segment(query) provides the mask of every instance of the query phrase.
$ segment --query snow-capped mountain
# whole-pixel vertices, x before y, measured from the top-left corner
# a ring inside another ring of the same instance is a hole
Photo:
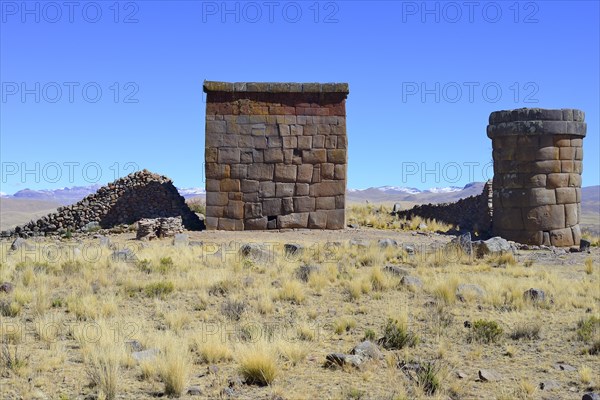
[[[102,185],[94,184],[96,185],[68,187],[57,189],[44,189],[40,190],[24,189],[17,192],[12,195],[8,195],[2,192],[0,197],[5,198],[47,201],[54,202],[63,205],[68,205],[73,204],[81,200],[87,196],[96,192]],[[179,192],[185,199],[205,195],[205,190],[202,188],[186,188],[182,189],[178,188]]]

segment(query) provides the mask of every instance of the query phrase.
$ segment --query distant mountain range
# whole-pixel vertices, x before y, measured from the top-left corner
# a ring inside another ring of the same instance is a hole
[[[80,186],[50,190],[36,190],[26,189],[19,191],[12,195],[7,195],[0,192],[0,230],[19,224],[27,222],[33,218],[53,212],[57,207],[76,203],[88,195],[94,193],[99,189],[101,185]],[[395,186],[383,186],[364,189],[347,189],[347,204],[383,203],[388,204],[400,203],[401,207],[406,209],[418,204],[453,202],[466,197],[481,194],[484,182],[474,182],[461,187],[452,186],[422,190],[416,188]],[[600,232],[600,186],[582,187],[582,225],[590,227],[596,232]],[[205,190],[201,188],[179,188],[179,192],[185,199],[200,198],[205,197]]]

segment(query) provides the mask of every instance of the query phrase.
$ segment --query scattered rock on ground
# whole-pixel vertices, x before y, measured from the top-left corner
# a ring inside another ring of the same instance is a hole
[[[589,251],[591,245],[590,241],[583,239],[581,239],[580,242],[579,249],[581,252],[585,252]]]
[[[263,249],[259,244],[253,243],[249,243],[241,246],[240,253],[242,256],[255,262],[265,262],[269,260],[269,252]]]
[[[15,251],[21,249],[30,250],[33,248],[25,239],[18,237],[20,238],[15,239],[11,245],[10,250]]]
[[[285,244],[284,245],[284,251],[286,255],[298,255],[302,253],[305,247],[301,245],[296,243],[287,243]]]
[[[404,276],[409,275],[409,270],[393,265],[387,265],[383,267],[383,271],[398,276]]]
[[[467,297],[473,297],[480,298],[485,296],[485,290],[478,285],[474,284],[459,284],[456,290],[456,294],[457,298],[461,301],[465,301]]]
[[[415,250],[414,246],[406,245],[404,247],[403,245],[403,250],[409,255],[413,255],[415,254]]]
[[[578,370],[575,367],[568,364],[561,362],[555,363],[553,367],[558,370],[563,371],[572,372]]]
[[[524,298],[529,300],[542,302],[544,301],[546,296],[544,291],[539,289],[530,288],[530,289],[524,292],[523,295]]]
[[[412,276],[403,276],[401,280],[401,284],[405,286],[415,288],[419,288],[423,286],[423,284],[420,278]]]
[[[545,390],[548,391],[561,388],[560,387],[560,383],[554,380],[549,380],[541,382],[539,386],[541,390]]]
[[[463,234],[452,239],[450,243],[456,246],[461,249],[466,254],[470,256],[472,253],[473,249],[472,247],[471,236],[470,232],[466,232],[468,233]]]
[[[510,243],[506,240],[500,237],[494,237],[484,241],[476,241],[472,242],[473,250],[478,258],[485,257],[483,256],[489,255],[506,253],[511,251],[511,247]]]
[[[588,392],[583,395],[582,400],[600,400],[600,395],[596,393],[592,392]]]
[[[325,367],[331,368],[338,367],[342,367],[346,365],[352,366],[356,368],[360,368],[363,363],[363,359],[359,356],[355,355],[351,355],[339,353],[331,353],[326,356]]]
[[[202,395],[202,392],[199,386],[190,386],[187,391],[187,395],[194,396],[198,396]]]
[[[395,247],[399,246],[398,245],[397,241],[392,239],[386,238],[387,239],[382,239],[378,240],[378,244],[380,248]]]
[[[301,265],[296,271],[296,276],[301,280],[305,282],[309,280],[310,275],[319,271],[321,267],[314,265]]]
[[[501,376],[494,371],[485,369],[480,369],[478,373],[480,380],[486,382],[493,382],[501,380]]]
[[[149,240],[157,238],[174,237],[175,235],[184,231],[183,222],[181,215],[176,217],[154,218],[153,219],[145,218],[138,221],[136,240]]]
[[[14,286],[12,283],[8,282],[3,282],[5,283],[0,284],[0,292],[9,293],[10,293],[14,290]]]
[[[355,355],[360,357],[364,360],[368,360],[372,359],[375,360],[379,360],[384,358],[383,353],[379,349],[377,345],[367,340],[360,343],[351,350],[350,354]]]

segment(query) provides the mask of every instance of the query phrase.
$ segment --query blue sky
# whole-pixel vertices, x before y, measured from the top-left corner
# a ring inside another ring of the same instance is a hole
[[[467,2],[313,2],[211,2],[203,1],[71,2],[1,1],[0,52],[1,192],[12,193],[24,188],[51,188],[109,182],[136,169],[145,168],[170,176],[178,187],[203,187],[204,109],[203,80],[248,81],[348,82],[351,86],[347,104],[349,147],[349,188],[390,185],[424,188],[464,184],[491,177],[491,142],[486,135],[487,120],[491,111],[523,107],[578,108],[585,110],[589,133],[585,141],[583,186],[599,184],[599,70],[599,5],[598,1],[478,2],[470,8]]]

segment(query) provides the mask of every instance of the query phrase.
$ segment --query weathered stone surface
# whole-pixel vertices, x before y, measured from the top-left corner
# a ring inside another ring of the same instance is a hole
[[[494,382],[499,381],[503,378],[496,372],[491,370],[485,369],[480,369],[478,372],[479,379],[482,381],[487,382]]]
[[[571,187],[561,187],[556,189],[555,188],[556,196],[556,202],[557,204],[561,204],[576,203],[576,189]]]
[[[278,227],[282,229],[291,228],[304,228],[308,227],[308,219],[309,215],[308,211],[303,213],[294,213],[287,215],[281,215],[277,217],[277,223]]]
[[[486,255],[493,254],[499,254],[511,251],[511,247],[507,240],[500,237],[494,237],[484,241],[480,241],[472,242],[473,249],[477,257],[482,257]]]
[[[531,231],[546,231],[554,229],[560,229],[565,227],[565,216],[564,205],[545,205],[543,206],[535,207],[527,209],[523,209],[523,220],[525,229]]]
[[[313,229],[326,229],[327,227],[327,217],[328,215],[326,211],[318,211],[309,213],[308,228]]]
[[[345,225],[345,209],[340,209],[338,210],[331,210],[327,211],[327,229],[344,229]]]
[[[277,164],[275,167],[275,181],[282,182],[296,182],[297,172],[297,165],[291,165]]]
[[[573,236],[571,228],[564,228],[562,229],[557,229],[550,231],[550,241],[553,246],[560,247],[566,247],[571,245],[574,243]]]
[[[351,350],[350,354],[358,356],[364,360],[380,360],[384,358],[384,356],[377,345],[367,340],[360,343]]]
[[[406,275],[401,278],[401,284],[410,288],[420,288],[424,285],[423,284],[420,278],[412,276]]]

